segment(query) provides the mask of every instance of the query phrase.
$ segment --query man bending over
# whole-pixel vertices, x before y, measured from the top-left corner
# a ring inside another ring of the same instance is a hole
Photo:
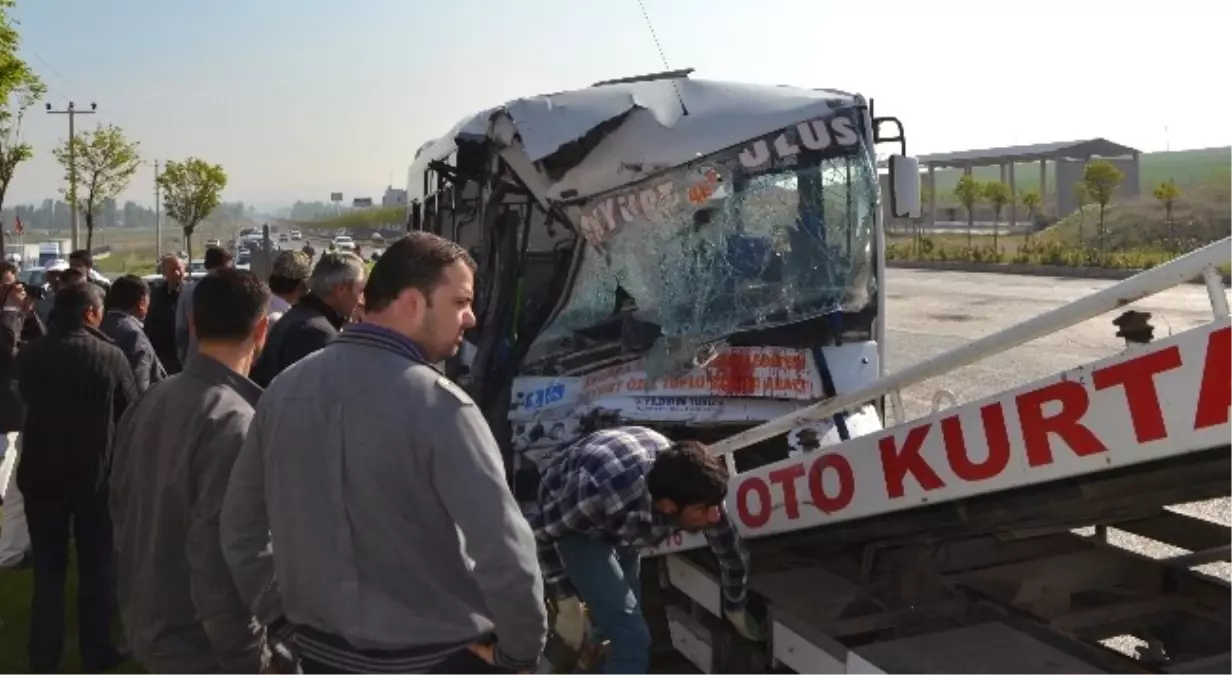
[[[651,637],[640,608],[640,548],[660,543],[675,531],[703,532],[720,563],[724,612],[737,631],[748,639],[761,640],[764,632],[744,610],[748,575],[748,557],[724,506],[729,476],[721,459],[710,455],[700,442],[684,441],[674,444],[658,432],[642,427],[622,427],[596,432],[563,449],[544,471],[539,493],[539,510],[528,515],[537,539],[544,581],[558,605],[557,633],[574,647],[581,645],[579,597],[590,608],[595,641],[608,638],[612,646],[602,671],[608,673],[648,673]]]

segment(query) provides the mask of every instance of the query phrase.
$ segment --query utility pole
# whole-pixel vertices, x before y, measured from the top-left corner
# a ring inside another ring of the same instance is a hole
[[[159,160],[153,160],[154,172],[154,188],[155,210],[156,250],[156,255],[160,260],[163,254],[162,248],[161,227],[161,195],[158,181],[159,173]]]
[[[79,231],[77,195],[77,176],[75,160],[75,116],[79,114],[95,114],[98,104],[91,102],[89,111],[75,109],[75,103],[70,101],[66,109],[62,110],[54,110],[50,103],[46,104],[46,111],[50,114],[67,114],[69,122],[69,164],[70,182],[69,195],[71,218],[71,246],[73,250],[77,250],[79,246]]]

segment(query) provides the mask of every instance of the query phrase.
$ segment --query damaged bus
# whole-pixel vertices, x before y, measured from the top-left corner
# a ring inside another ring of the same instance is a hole
[[[873,117],[872,104],[859,95],[838,91],[699,80],[677,71],[598,83],[586,89],[521,99],[469,116],[442,137],[421,146],[408,173],[408,228],[430,231],[462,243],[477,259],[476,326],[448,373],[466,387],[486,414],[515,472],[537,466],[547,452],[600,426],[624,423],[651,426],[676,437],[714,440],[878,379],[884,364],[882,208],[874,145],[884,140],[900,142],[903,152],[891,158],[892,209],[903,216],[918,209],[918,167],[905,153],[901,123]],[[735,461],[742,470],[883,428],[878,408],[870,405],[741,452]],[[884,139],[877,130],[888,123],[897,133]]]

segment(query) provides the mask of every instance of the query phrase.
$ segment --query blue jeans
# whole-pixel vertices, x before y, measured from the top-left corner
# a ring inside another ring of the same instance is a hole
[[[610,650],[601,670],[605,673],[648,673],[651,636],[641,610],[640,553],[638,549],[617,549],[605,541],[581,535],[574,535],[557,541],[556,546],[570,581],[589,609],[593,624],[592,641],[610,640]]]

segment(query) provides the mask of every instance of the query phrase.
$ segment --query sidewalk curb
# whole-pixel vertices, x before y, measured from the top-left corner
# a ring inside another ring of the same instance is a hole
[[[952,271],[1034,276],[1046,276],[1068,278],[1085,278],[1115,280],[1124,280],[1137,274],[1144,270],[1133,270],[1090,267],[1077,267],[1029,264],[952,261],[887,260],[887,268],[916,269],[928,269],[940,271]],[[1232,276],[1223,274],[1223,282],[1225,286],[1232,286]],[[1200,277],[1189,282],[1199,284],[1204,283]]]

